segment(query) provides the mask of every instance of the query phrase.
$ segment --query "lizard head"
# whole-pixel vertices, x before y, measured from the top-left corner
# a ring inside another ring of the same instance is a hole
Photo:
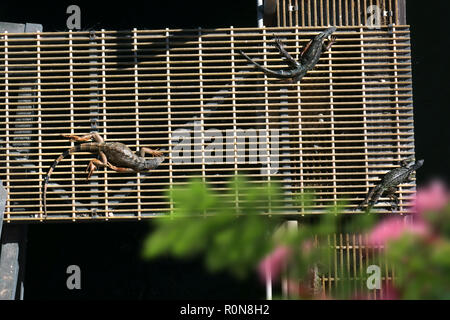
[[[315,39],[315,40],[320,41],[323,43],[328,40],[332,40],[331,39],[332,34],[336,31],[337,28],[335,26],[331,26],[333,27],[330,27],[316,36]]]
[[[154,157],[149,159],[145,159],[144,166],[144,171],[155,169],[157,167],[165,160],[165,158],[164,156],[160,156],[158,157]]]
[[[416,170],[422,166],[424,162],[424,160],[422,159],[417,161],[416,161],[413,166],[414,166],[415,170]]]
[[[417,161],[412,160],[412,161],[407,163],[405,167],[409,169],[416,170],[420,168],[424,163],[424,161],[422,158],[421,160],[417,160]]]

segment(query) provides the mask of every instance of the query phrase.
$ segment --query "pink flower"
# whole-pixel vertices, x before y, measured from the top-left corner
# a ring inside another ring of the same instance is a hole
[[[401,296],[398,290],[391,284],[385,284],[384,282],[383,287],[383,296],[379,299],[384,300],[400,300]]]
[[[291,249],[286,246],[279,246],[271,253],[263,259],[260,263],[258,267],[258,271],[263,282],[264,282],[268,279],[273,280],[278,278],[281,272],[284,265],[286,264],[292,253]]]
[[[412,201],[412,205],[411,212],[412,213],[420,217],[424,212],[429,211],[435,211],[439,210],[443,208],[449,203],[450,199],[450,194],[445,185],[442,181],[438,180],[433,180],[427,187],[419,189]]]
[[[403,234],[408,233],[412,233],[421,236],[426,236],[430,234],[430,229],[428,225],[421,220],[410,223],[406,223],[402,217],[392,217],[383,220],[373,229],[369,235],[369,240],[368,238],[369,245],[385,245],[388,241],[393,240],[400,238]]]

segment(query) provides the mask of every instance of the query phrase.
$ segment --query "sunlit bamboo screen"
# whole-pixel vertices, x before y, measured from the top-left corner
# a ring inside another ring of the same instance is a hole
[[[331,25],[342,26],[359,26],[364,25],[375,22],[375,14],[377,17],[376,22],[383,26],[392,25],[401,25],[406,23],[406,4],[406,0],[265,0],[271,3],[271,7],[275,10],[276,20],[275,24],[282,27],[291,26],[305,26],[314,27]]]
[[[374,30],[361,27],[338,27],[337,42],[321,59],[316,68],[298,83],[289,84],[263,75],[238,54],[241,49],[257,61],[274,69],[289,68],[275,50],[273,38],[279,37],[294,57],[309,40],[324,28],[243,28],[176,30],[150,30],[10,34],[0,34],[0,176],[8,193],[5,221],[43,221],[41,187],[48,168],[59,155],[75,144],[60,136],[64,134],[85,134],[96,130],[108,141],[122,142],[134,150],[147,146],[167,151],[167,158],[158,168],[148,173],[118,173],[101,168],[87,181],[85,169],[92,155],[85,153],[71,155],[59,163],[49,181],[47,205],[49,221],[139,219],[169,214],[172,206],[164,192],[171,186],[182,185],[195,176],[210,182],[217,191],[224,191],[230,178],[239,172],[257,180],[281,181],[288,214],[320,213],[325,207],[345,198],[353,208],[360,202],[382,174],[398,165],[401,160],[414,155],[409,26],[392,26]],[[314,188],[317,196],[313,209],[306,211],[293,200],[295,193]],[[405,212],[407,201],[414,189],[414,182],[400,186],[400,213]],[[380,212],[389,212],[389,204],[383,197],[377,207]]]

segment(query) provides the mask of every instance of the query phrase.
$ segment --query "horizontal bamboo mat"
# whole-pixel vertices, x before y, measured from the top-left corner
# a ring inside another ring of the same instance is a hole
[[[361,26],[339,27],[335,34],[338,41],[322,57],[317,66],[298,83],[288,84],[261,74],[238,53],[242,50],[259,63],[276,70],[289,68],[274,47],[274,38],[279,38],[294,58],[313,36],[322,31],[324,27],[297,27],[145,30],[115,31],[50,32],[15,34],[0,33],[0,177],[8,193],[5,221],[44,221],[41,188],[47,169],[60,154],[76,144],[60,136],[64,134],[84,135],[96,131],[107,141],[122,142],[135,151],[142,147],[158,148],[167,152],[166,160],[157,168],[147,173],[118,173],[101,168],[87,181],[85,168],[94,155],[83,153],[72,154],[58,164],[49,181],[47,199],[48,221],[143,219],[170,214],[173,205],[165,195],[169,188],[186,184],[193,177],[200,177],[219,192],[225,192],[234,174],[245,174],[255,181],[276,181],[281,183],[285,213],[291,215],[317,214],[342,199],[348,203],[348,214],[359,204],[384,173],[399,165],[401,160],[414,156],[414,140],[410,34],[408,25],[393,25],[371,30]],[[399,187],[400,206],[398,211],[401,215],[408,210],[408,200],[415,189],[415,182],[408,182]],[[295,195],[311,188],[317,195],[313,208],[306,209],[294,201]],[[383,197],[375,209],[381,213],[390,213],[390,203]]]

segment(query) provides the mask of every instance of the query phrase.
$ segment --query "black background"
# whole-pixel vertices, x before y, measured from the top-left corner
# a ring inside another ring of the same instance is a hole
[[[255,277],[241,282],[224,273],[212,275],[207,273],[200,258],[182,262],[166,258],[150,262],[142,260],[140,256],[142,242],[152,226],[146,222],[111,222],[83,224],[77,223],[63,224],[29,225],[25,286],[25,299],[222,299],[257,299],[264,298],[264,287]],[[234,1],[139,1],[56,1],[50,4],[42,1],[31,4],[10,0],[1,4],[0,21],[21,23],[30,22],[44,24],[44,31],[66,31],[66,7],[73,3],[80,6],[82,17],[82,29],[108,29],[221,27],[256,27],[256,0]],[[450,93],[448,77],[448,51],[445,44],[450,40],[446,24],[448,19],[445,15],[444,1],[409,1],[407,3],[407,20],[411,27],[413,63],[413,78],[416,150],[417,158],[425,158],[425,164],[417,173],[418,185],[423,184],[435,177],[440,177],[449,182],[450,137],[448,97]],[[82,273],[82,290],[68,290],[66,286],[66,267],[73,264],[80,266]]]

